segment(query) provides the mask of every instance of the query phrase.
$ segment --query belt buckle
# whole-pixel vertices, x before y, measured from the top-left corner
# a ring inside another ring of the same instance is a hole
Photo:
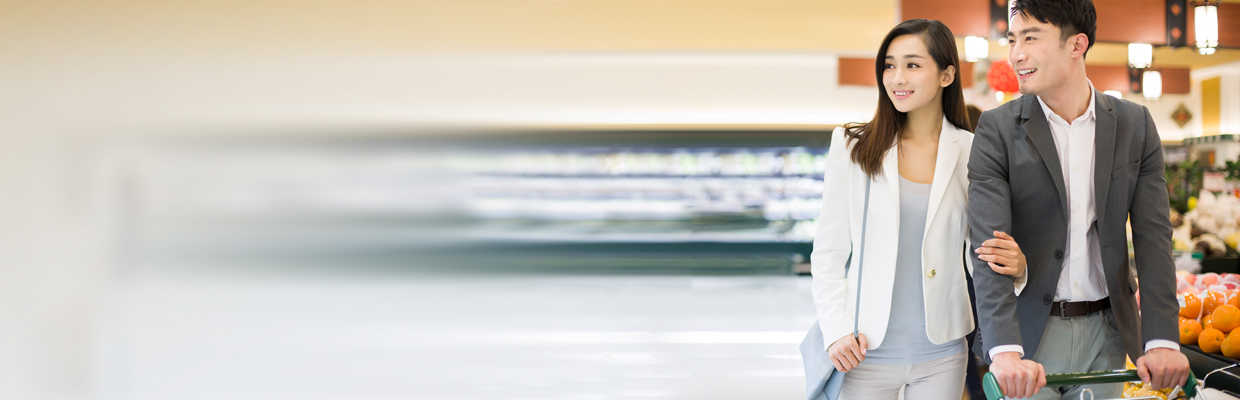
[[[1060,313],[1061,318],[1069,318],[1066,314],[1066,306],[1069,302],[1065,300],[1066,301],[1060,301],[1058,302],[1060,306]]]

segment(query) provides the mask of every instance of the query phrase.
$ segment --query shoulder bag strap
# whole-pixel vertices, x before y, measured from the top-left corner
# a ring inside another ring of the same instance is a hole
[[[860,293],[864,254],[864,247],[866,236],[866,230],[867,224],[870,189],[872,178],[867,176],[866,187],[863,206],[863,221],[861,233],[860,250],[858,251],[857,288],[857,300],[855,304],[855,308],[854,329],[853,333],[854,339],[859,338],[858,326],[861,294]]]

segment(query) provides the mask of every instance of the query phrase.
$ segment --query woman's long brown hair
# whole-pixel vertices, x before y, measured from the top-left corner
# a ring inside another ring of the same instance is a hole
[[[851,152],[851,160],[859,165],[872,179],[882,172],[882,164],[885,154],[895,143],[907,120],[907,114],[897,110],[888,95],[883,80],[886,53],[890,44],[895,38],[905,35],[918,35],[923,41],[940,72],[952,65],[955,71],[955,79],[942,93],[943,111],[949,122],[961,129],[972,130],[964,102],[958,52],[952,32],[938,20],[915,19],[901,22],[886,35],[876,57],[875,69],[879,95],[878,107],[874,118],[868,123],[849,123],[844,128],[849,141],[857,141]]]

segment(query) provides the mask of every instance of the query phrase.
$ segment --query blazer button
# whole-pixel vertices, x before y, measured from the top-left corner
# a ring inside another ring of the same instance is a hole
[[[936,275],[936,270],[933,269],[928,272],[927,277],[932,278]]]
[[[1052,304],[1052,296],[1048,294],[1046,295],[1045,295],[1043,299],[1043,303],[1046,305],[1048,305]]]
[[[1058,259],[1062,259],[1063,255],[1063,254],[1062,250],[1056,250],[1054,253],[1055,258]]]

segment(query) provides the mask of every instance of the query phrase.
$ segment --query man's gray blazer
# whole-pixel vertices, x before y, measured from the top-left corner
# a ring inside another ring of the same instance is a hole
[[[1064,262],[1069,211],[1061,166],[1047,118],[1035,96],[1028,95],[981,114],[968,164],[970,239],[975,249],[997,230],[1011,233],[1027,258],[1028,283],[1019,296],[1014,295],[1012,277],[996,273],[984,262],[972,256],[980,333],[974,350],[989,363],[989,350],[998,345],[1022,344],[1026,359],[1034,356],[1044,330]],[[1097,229],[1107,290],[1125,350],[1134,362],[1144,353],[1144,343],[1155,338],[1178,342],[1177,312],[1168,200],[1161,143],[1149,111],[1143,106],[1095,92],[1096,146],[1094,179]],[[1131,218],[1136,268],[1141,284],[1143,315],[1139,315],[1134,295],[1136,283],[1129,272],[1125,222]]]

